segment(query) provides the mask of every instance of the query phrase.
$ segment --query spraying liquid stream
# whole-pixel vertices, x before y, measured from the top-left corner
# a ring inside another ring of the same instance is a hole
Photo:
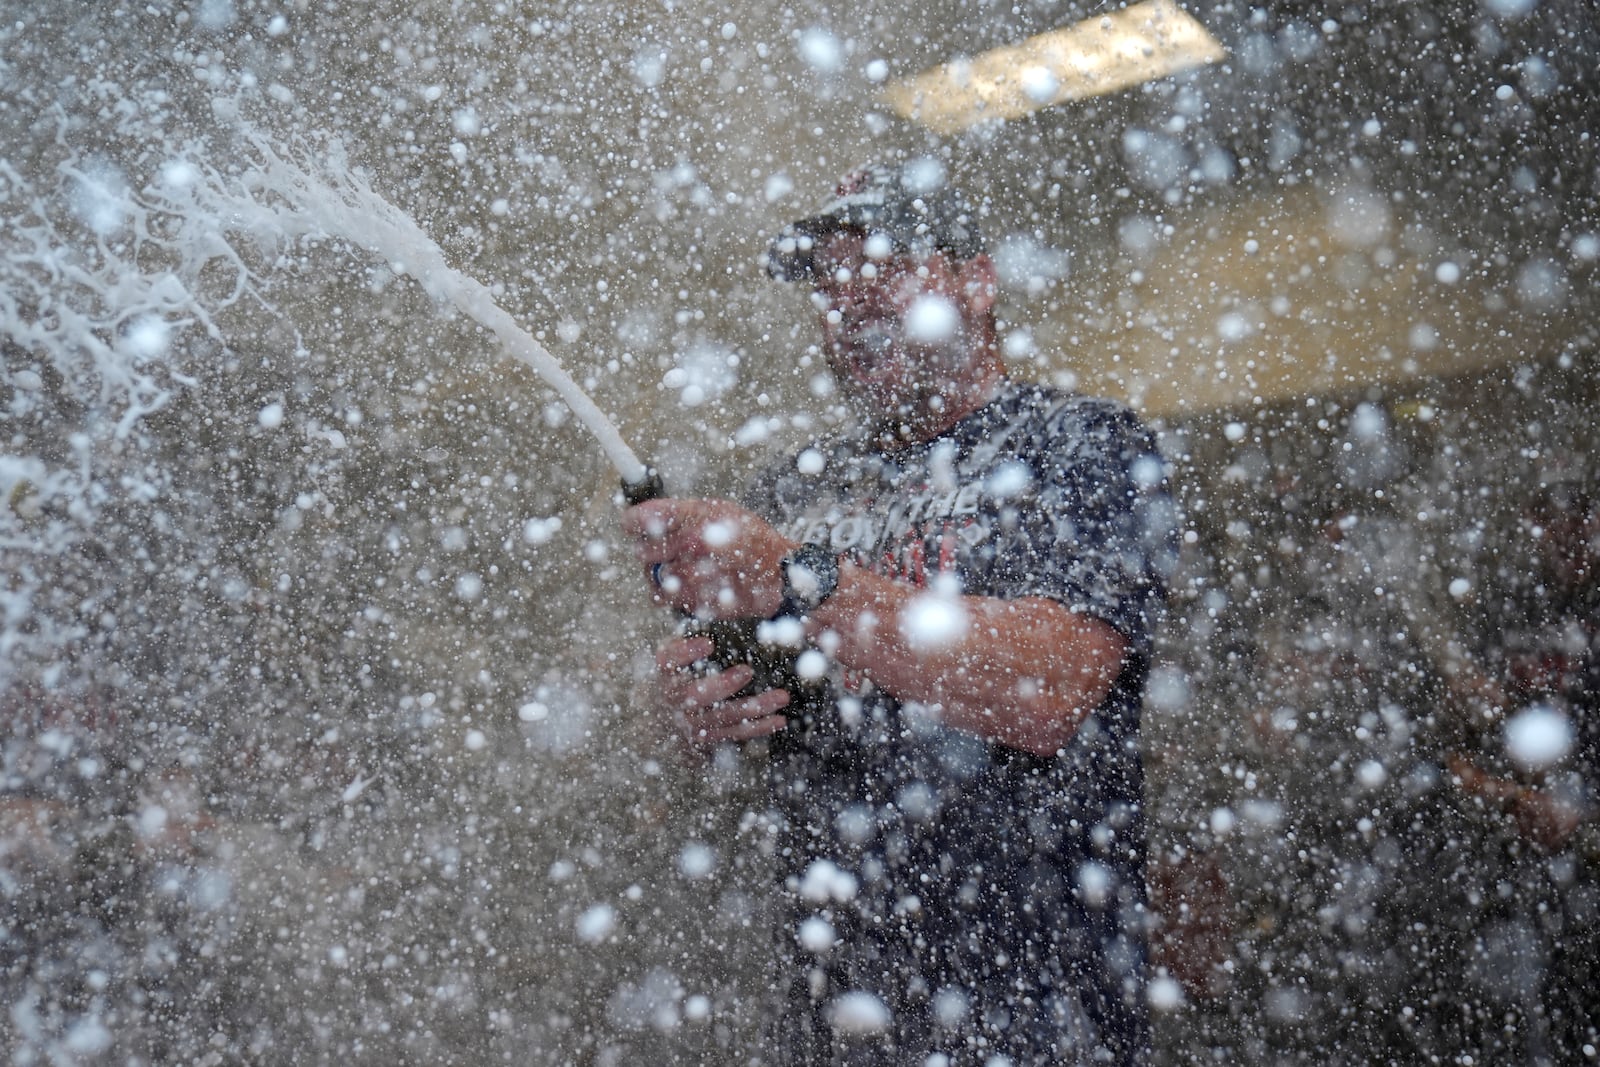
[[[412,276],[435,299],[446,301],[493,332],[508,353],[531,369],[552,387],[594,437],[627,486],[646,484],[651,473],[624,441],[615,426],[548,351],[496,303],[488,287],[445,262],[443,251],[412,219],[381,196],[348,167],[312,169],[278,152],[261,135],[246,130],[242,137],[254,149],[256,160],[232,180],[195,161],[169,167],[157,195],[166,199],[189,200],[230,223],[229,229],[342,239],[384,258],[394,271]]]

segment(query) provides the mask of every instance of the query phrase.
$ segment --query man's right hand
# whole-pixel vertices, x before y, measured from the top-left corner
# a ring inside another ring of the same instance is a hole
[[[696,667],[713,652],[713,642],[705,636],[672,637],[657,649],[654,708],[676,727],[691,748],[708,749],[725,742],[738,742],[771,735],[787,726],[787,719],[779,713],[790,701],[788,690],[774,689],[744,697],[734,696],[750,682],[754,670],[745,663],[719,670],[704,671]]]

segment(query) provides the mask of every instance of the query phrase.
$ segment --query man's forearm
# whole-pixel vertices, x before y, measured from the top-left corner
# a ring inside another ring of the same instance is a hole
[[[944,723],[996,742],[1049,756],[1065,746],[1085,716],[1105,698],[1121,669],[1127,640],[1102,620],[1072,612],[1055,600],[1039,597],[1012,600],[975,596],[955,596],[947,607],[965,617],[944,636],[919,634],[915,615],[928,591],[845,564],[837,591],[812,617],[812,635],[845,667],[858,670],[895,698],[940,706]]]

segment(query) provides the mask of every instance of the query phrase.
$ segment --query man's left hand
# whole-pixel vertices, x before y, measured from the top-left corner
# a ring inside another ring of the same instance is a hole
[[[622,516],[623,531],[636,539],[636,551],[659,602],[702,618],[767,618],[778,612],[782,594],[780,567],[783,556],[797,546],[762,518],[727,500],[662,498],[631,507]]]

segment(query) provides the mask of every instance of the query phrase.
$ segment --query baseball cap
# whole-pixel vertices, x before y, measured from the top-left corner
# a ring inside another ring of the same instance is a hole
[[[841,179],[832,194],[814,214],[785,226],[770,244],[762,259],[769,273],[780,280],[792,282],[810,278],[814,246],[830,233],[844,229],[887,236],[898,251],[918,253],[942,250],[963,261],[986,250],[985,240],[976,220],[976,213],[962,192],[948,182],[944,166],[934,159],[921,158],[899,163],[874,163],[855,169]]]

